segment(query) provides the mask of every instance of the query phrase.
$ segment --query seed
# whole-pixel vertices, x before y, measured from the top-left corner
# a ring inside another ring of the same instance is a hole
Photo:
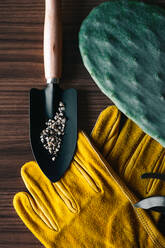
[[[40,139],[43,144],[44,148],[47,149],[50,154],[52,154],[52,161],[55,161],[57,154],[59,151],[61,146],[62,138],[61,138],[64,134],[65,125],[66,119],[64,116],[65,107],[63,103],[60,100],[58,110],[55,115],[53,119],[49,119],[45,124],[47,125],[46,129],[43,130],[40,135]]]
[[[65,107],[63,107],[65,106],[61,107],[61,111],[65,111]]]
[[[63,102],[60,101],[59,104],[59,106],[64,106]]]

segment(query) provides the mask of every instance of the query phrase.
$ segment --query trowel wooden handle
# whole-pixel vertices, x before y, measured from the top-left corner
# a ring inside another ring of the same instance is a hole
[[[62,61],[62,33],[61,12],[61,0],[45,0],[45,14],[44,35],[44,60],[45,76],[47,80],[55,78],[59,79],[61,77]]]

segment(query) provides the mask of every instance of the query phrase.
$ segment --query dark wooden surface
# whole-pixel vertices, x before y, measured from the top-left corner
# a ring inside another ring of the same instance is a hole
[[[25,187],[20,176],[20,171],[21,165],[28,161],[33,159],[29,141],[29,90],[33,87],[42,88],[45,82],[44,78],[42,45],[43,41],[44,1],[45,0],[20,0],[0,0],[0,248],[38,248],[43,246],[40,243],[29,231],[18,217],[13,209],[12,200],[15,193],[19,191],[24,191]],[[78,90],[79,98],[78,108],[79,112],[79,127],[84,129],[88,134],[94,124],[100,111],[111,103],[109,99],[102,94],[89,75],[82,63],[78,47],[78,32],[82,21],[93,7],[104,1],[88,0],[63,0],[62,6],[63,24],[63,78],[61,82],[64,88],[74,87]],[[160,0],[159,3],[162,7],[165,0]]]

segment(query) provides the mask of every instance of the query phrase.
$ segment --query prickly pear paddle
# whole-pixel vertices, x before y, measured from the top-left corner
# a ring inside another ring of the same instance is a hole
[[[81,25],[79,36],[79,46],[83,61],[85,66],[100,89],[113,101],[122,112],[134,121],[147,133],[163,145],[165,147],[165,56],[165,11],[157,6],[145,4],[141,2],[122,0],[114,0],[104,3],[93,9]]]

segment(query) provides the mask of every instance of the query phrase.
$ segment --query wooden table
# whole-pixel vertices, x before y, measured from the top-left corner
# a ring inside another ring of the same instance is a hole
[[[42,88],[45,83],[43,65],[43,46],[44,0],[20,0],[0,0],[0,248],[36,248],[43,247],[40,243],[29,231],[18,217],[13,209],[12,200],[15,193],[19,191],[25,191],[25,187],[20,176],[20,170],[22,165],[26,162],[33,159],[29,141],[29,90],[33,87]],[[78,109],[79,128],[83,128],[89,134],[100,111],[110,104],[112,104],[108,98],[103,95],[93,81],[83,65],[80,55],[78,45],[78,33],[82,21],[87,15],[92,8],[102,2],[101,0],[62,0],[63,29],[63,76],[61,84],[64,88],[75,87],[78,91],[79,98]],[[162,6],[165,0],[160,0]]]

